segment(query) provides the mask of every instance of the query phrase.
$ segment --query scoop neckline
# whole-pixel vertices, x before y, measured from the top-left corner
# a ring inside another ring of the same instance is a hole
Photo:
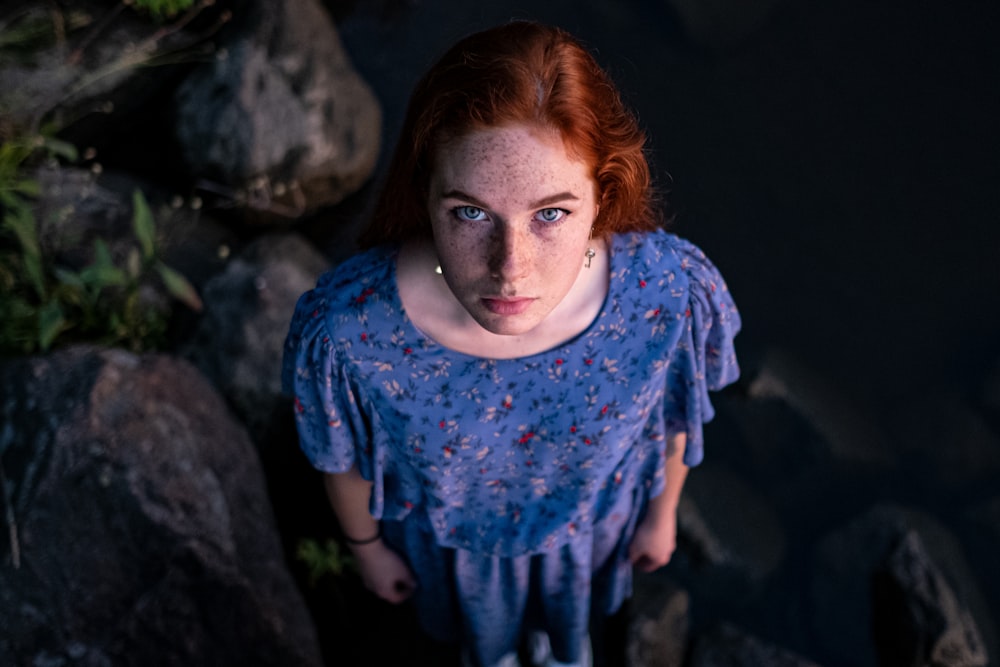
[[[389,268],[392,298],[405,323],[423,342],[423,349],[440,351],[471,360],[495,362],[522,362],[547,355],[574,345],[583,339],[592,335],[599,323],[606,318],[611,297],[611,283],[617,269],[615,264],[619,254],[618,244],[621,236],[614,234],[609,245],[608,274],[609,285],[598,313],[588,326],[572,337],[544,350],[530,354],[513,357],[501,357],[479,356],[460,351],[443,344],[424,332],[412,321],[402,301],[399,290],[397,264],[401,248],[398,244],[391,254]]]

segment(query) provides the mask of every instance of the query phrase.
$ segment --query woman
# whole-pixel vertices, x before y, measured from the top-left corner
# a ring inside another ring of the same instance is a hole
[[[328,495],[368,589],[392,603],[413,597],[423,626],[433,638],[462,643],[468,664],[516,665],[516,648],[528,634],[549,640],[548,665],[585,664],[590,614],[612,615],[631,591],[631,566],[650,571],[667,563],[675,547],[677,502],[688,468],[702,459],[701,425],[713,415],[707,392],[734,381],[738,373],[732,342],[740,320],[719,273],[696,247],[661,230],[651,197],[643,135],[603,70],[574,38],[555,27],[518,21],[463,39],[416,86],[378,208],[362,241],[367,250],[337,267],[299,301],[286,346],[284,385],[293,394],[302,448],[315,466],[324,471]]]

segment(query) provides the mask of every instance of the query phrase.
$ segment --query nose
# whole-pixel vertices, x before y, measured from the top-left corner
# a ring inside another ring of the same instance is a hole
[[[526,233],[515,226],[507,223],[502,223],[496,227],[491,237],[488,253],[488,265],[492,276],[508,280],[520,278],[530,264],[531,245]]]

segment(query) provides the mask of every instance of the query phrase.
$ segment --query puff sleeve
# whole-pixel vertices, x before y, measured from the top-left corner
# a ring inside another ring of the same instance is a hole
[[[385,456],[374,449],[371,426],[362,409],[359,393],[344,364],[340,363],[336,341],[328,323],[326,304],[319,286],[314,290],[306,293],[298,301],[284,346],[282,373],[282,390],[293,398],[295,419],[301,448],[312,465],[323,472],[332,473],[345,472],[355,464],[364,478],[374,483],[370,506],[371,513],[377,519],[382,517],[384,491],[383,486]]]
[[[685,325],[673,354],[668,375],[666,425],[669,433],[686,433],[687,439],[684,461],[687,466],[695,466],[703,460],[702,425],[714,418],[714,410],[708,392],[720,389],[736,380],[740,374],[733,341],[741,326],[740,316],[725,282],[717,269],[698,247],[685,240],[674,237],[672,246],[688,283],[687,306],[683,314]]]

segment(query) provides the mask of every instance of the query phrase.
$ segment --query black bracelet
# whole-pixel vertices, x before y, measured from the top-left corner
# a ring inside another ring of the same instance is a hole
[[[344,541],[351,545],[365,545],[373,543],[379,540],[382,536],[381,524],[379,522],[376,533],[373,537],[367,539],[359,540],[352,538],[345,533],[343,536]]]

